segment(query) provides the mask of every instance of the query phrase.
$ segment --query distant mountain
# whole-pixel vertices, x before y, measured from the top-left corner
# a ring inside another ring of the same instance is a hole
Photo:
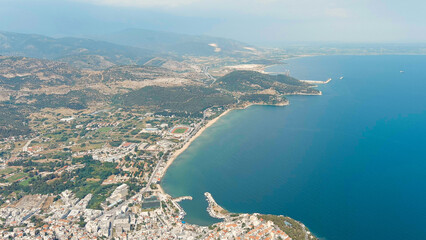
[[[142,64],[152,59],[161,55],[151,50],[144,49],[128,46],[124,46],[103,41],[80,38],[53,38],[45,36],[33,34],[25,34],[6,32],[0,32],[0,55],[17,56],[21,56],[54,60],[59,60],[83,67],[105,68],[117,64],[123,65],[134,64]]]
[[[95,39],[102,40],[118,44],[142,48],[150,49],[161,52],[168,53],[173,53],[179,55],[210,56],[211,55],[233,55],[256,54],[257,50],[248,44],[229,39],[215,37],[190,35],[166,32],[137,29],[128,29],[122,31],[100,36],[96,36]]]
[[[11,56],[20,56],[52,60],[57,60],[68,63],[74,67],[90,69],[104,69],[116,65],[142,65],[153,59],[180,59],[182,55],[201,56],[224,56],[241,57],[258,55],[261,51],[247,44],[228,39],[206,36],[199,36],[135,29],[129,29],[123,31],[102,36],[91,37],[93,39],[72,37],[56,38],[34,34],[25,34],[0,31],[0,55]]]
[[[65,85],[70,86],[75,84],[82,76],[82,72],[72,68],[65,63],[58,62],[54,61],[23,57],[12,57],[0,56],[0,87],[4,90],[11,90],[18,91],[22,89],[37,89],[46,86],[58,86]]]

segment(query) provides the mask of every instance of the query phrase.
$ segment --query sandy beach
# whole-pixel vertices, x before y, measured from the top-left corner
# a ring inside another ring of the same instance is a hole
[[[183,147],[175,151],[172,155],[167,162],[166,167],[165,165],[164,173],[164,175],[171,164],[172,164],[177,157],[187,149],[194,140],[198,137],[209,127],[215,123],[215,122],[228,113],[234,109],[228,109],[225,111],[217,117],[211,120],[198,131],[192,138],[187,141]]]

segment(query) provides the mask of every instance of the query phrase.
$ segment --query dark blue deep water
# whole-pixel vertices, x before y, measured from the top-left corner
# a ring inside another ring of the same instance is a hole
[[[244,110],[236,110],[225,116],[201,135],[175,162],[167,172],[162,185],[172,196],[191,195],[195,199],[181,203],[188,214],[185,220],[190,223],[209,224],[215,222],[205,211],[207,206],[203,194],[207,191],[212,193],[218,203],[233,212],[255,212],[286,215],[303,222],[319,237],[330,240],[355,239],[426,239],[426,56],[325,56],[289,60],[286,65],[272,67],[270,71],[280,71],[288,67],[292,75],[300,79],[326,80],[330,76],[334,80],[318,88],[323,91],[323,96],[290,96],[291,105],[286,107],[254,106]]]

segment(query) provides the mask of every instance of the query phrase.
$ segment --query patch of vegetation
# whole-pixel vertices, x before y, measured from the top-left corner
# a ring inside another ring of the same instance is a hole
[[[122,143],[124,141],[120,140],[115,140],[117,141],[112,141],[108,144],[110,144],[110,146],[115,147],[119,147]]]
[[[292,239],[297,240],[304,240],[306,235],[306,231],[310,231],[302,225],[302,224],[295,220],[289,217],[272,215],[260,215],[259,217],[267,221],[271,221],[276,225],[283,231],[289,235]],[[313,236],[313,238],[308,238],[310,239],[317,240],[317,238]]]
[[[160,110],[172,110],[176,112],[184,112],[188,115],[200,115],[204,109],[214,106],[223,106],[231,104],[235,102],[235,100],[231,95],[222,93],[216,89],[196,86],[176,87],[167,87],[150,86],[124,94],[115,96],[113,102],[116,104],[129,107],[134,106],[142,106]]]
[[[79,110],[87,108],[89,103],[97,101],[103,101],[107,100],[107,97],[100,93],[96,90],[91,89],[87,89],[83,90],[77,90],[71,91],[66,94],[53,94],[45,95],[47,94],[34,95],[29,98],[37,100],[33,105],[39,108],[61,108],[61,107]]]
[[[100,205],[113,190],[118,185],[102,185],[103,181],[112,175],[119,174],[120,170],[116,169],[117,163],[102,162],[93,160],[91,156],[86,156],[81,158],[76,158],[72,160],[73,164],[85,164],[85,167],[77,169],[71,172],[65,171],[60,175],[54,173],[43,177],[39,175],[29,178],[28,182],[24,184],[20,184],[16,182],[13,183],[9,186],[4,186],[0,188],[0,194],[6,196],[14,192],[22,195],[33,194],[58,194],[68,189],[74,192],[78,198],[82,198],[90,193],[94,195],[93,196],[87,207],[99,209]],[[30,164],[25,164],[26,168],[30,165],[39,169],[41,163],[35,163],[29,160]],[[20,178],[27,175],[26,173],[19,173]],[[94,178],[100,181],[89,181]],[[53,164],[51,163],[42,163],[45,164]],[[16,173],[11,178],[17,175]],[[14,178],[19,179],[18,176]]]
[[[276,104],[281,103],[286,101],[286,98],[284,97],[274,95],[270,94],[245,94],[240,97],[240,100],[243,101],[253,103],[259,103],[272,104]]]
[[[111,127],[101,127],[103,128],[99,128],[98,131],[99,132],[104,133],[108,132],[113,128]]]
[[[0,138],[12,136],[25,135],[29,134],[31,131],[28,125],[28,120],[26,117],[27,113],[21,108],[7,104],[0,104]]]
[[[13,168],[6,168],[1,170],[0,171],[0,175],[6,175],[11,173],[17,170]]]
[[[103,182],[99,181],[95,182],[91,181],[87,182],[87,180],[85,184],[84,182],[82,185],[72,191],[76,194],[76,197],[81,198],[85,196],[90,193],[93,195],[90,201],[89,202],[87,207],[93,209],[102,209],[101,207],[101,203],[105,201],[106,199],[118,185],[116,184],[104,185],[100,184]]]
[[[7,179],[8,182],[13,182],[17,181],[17,180],[22,178],[26,176],[26,174],[22,172],[18,172],[20,173],[17,173],[8,178]]]

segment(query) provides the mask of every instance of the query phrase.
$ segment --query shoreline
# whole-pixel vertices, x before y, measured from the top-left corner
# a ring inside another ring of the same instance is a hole
[[[168,169],[173,163],[179,155],[186,151],[193,141],[197,139],[203,132],[215,123],[222,117],[234,110],[243,110],[249,107],[254,106],[272,106],[281,107],[290,105],[290,101],[287,99],[286,101],[279,103],[275,104],[257,103],[249,103],[236,107],[232,107],[227,109],[218,116],[210,120],[195,133],[181,148],[176,150],[170,157],[167,162],[165,167],[161,179],[166,175]],[[224,221],[231,220],[232,212],[229,212],[224,208],[217,203],[209,192],[205,192],[204,195],[208,204],[208,206],[206,210],[210,217]],[[186,213],[179,203],[173,200],[173,196],[167,193],[165,189],[163,188],[161,182],[157,185],[159,193],[169,196],[172,200],[173,204],[179,209],[180,213],[180,218],[181,220],[185,217]],[[189,197],[181,200],[192,200],[192,196],[184,196]],[[198,223],[194,223],[194,225],[203,226]],[[254,216],[260,216],[257,212]],[[300,225],[304,226],[301,222]]]
[[[186,150],[196,138],[197,138],[209,127],[219,120],[219,119],[227,114],[233,110],[235,109],[233,108],[232,108],[225,110],[225,111],[215,118],[209,121],[205,125],[201,127],[201,129],[197,131],[197,133],[193,136],[179,149],[173,152],[173,153],[167,162],[165,167],[164,170],[163,177],[164,177],[168,169],[171,165],[176,159],[176,158]]]
[[[249,103],[236,107],[232,107],[227,109],[218,116],[210,120],[195,133],[181,148],[174,151],[166,163],[161,178],[162,180],[166,174],[168,169],[173,163],[179,155],[186,151],[193,141],[197,139],[203,132],[215,123],[221,118],[230,112],[234,110],[242,110],[246,109],[251,106],[274,106],[279,107],[288,106],[291,102],[287,99],[286,101],[279,103],[275,104],[259,103]],[[217,204],[213,198],[210,193],[205,193],[205,195],[208,205],[207,211],[212,218],[225,220],[229,217],[225,214],[221,213],[223,211],[227,212],[224,208]],[[156,190],[160,192],[161,194],[166,195],[173,199],[173,196],[167,193],[165,189],[162,187],[162,183],[159,183]],[[186,213],[179,203],[172,201],[175,205],[180,211],[182,218],[186,215]],[[221,209],[220,213],[216,213],[215,208]],[[189,196],[191,199],[187,199],[191,201],[193,196]]]
[[[278,107],[287,106],[291,103],[287,100],[286,102],[275,104],[251,103],[239,107],[235,107],[227,109],[222,113],[220,115],[213,119],[208,121],[205,125],[200,128],[197,133],[188,140],[181,148],[174,151],[170,158],[169,159],[166,163],[166,165],[164,168],[162,179],[166,174],[169,167],[170,167],[180,154],[181,154],[190,146],[192,142],[198,138],[204,131],[215,123],[221,118],[226,115],[230,112],[234,110],[240,110],[245,109],[251,106],[276,106]],[[166,193],[166,192],[161,186],[161,184],[157,184],[160,186],[161,192]]]

